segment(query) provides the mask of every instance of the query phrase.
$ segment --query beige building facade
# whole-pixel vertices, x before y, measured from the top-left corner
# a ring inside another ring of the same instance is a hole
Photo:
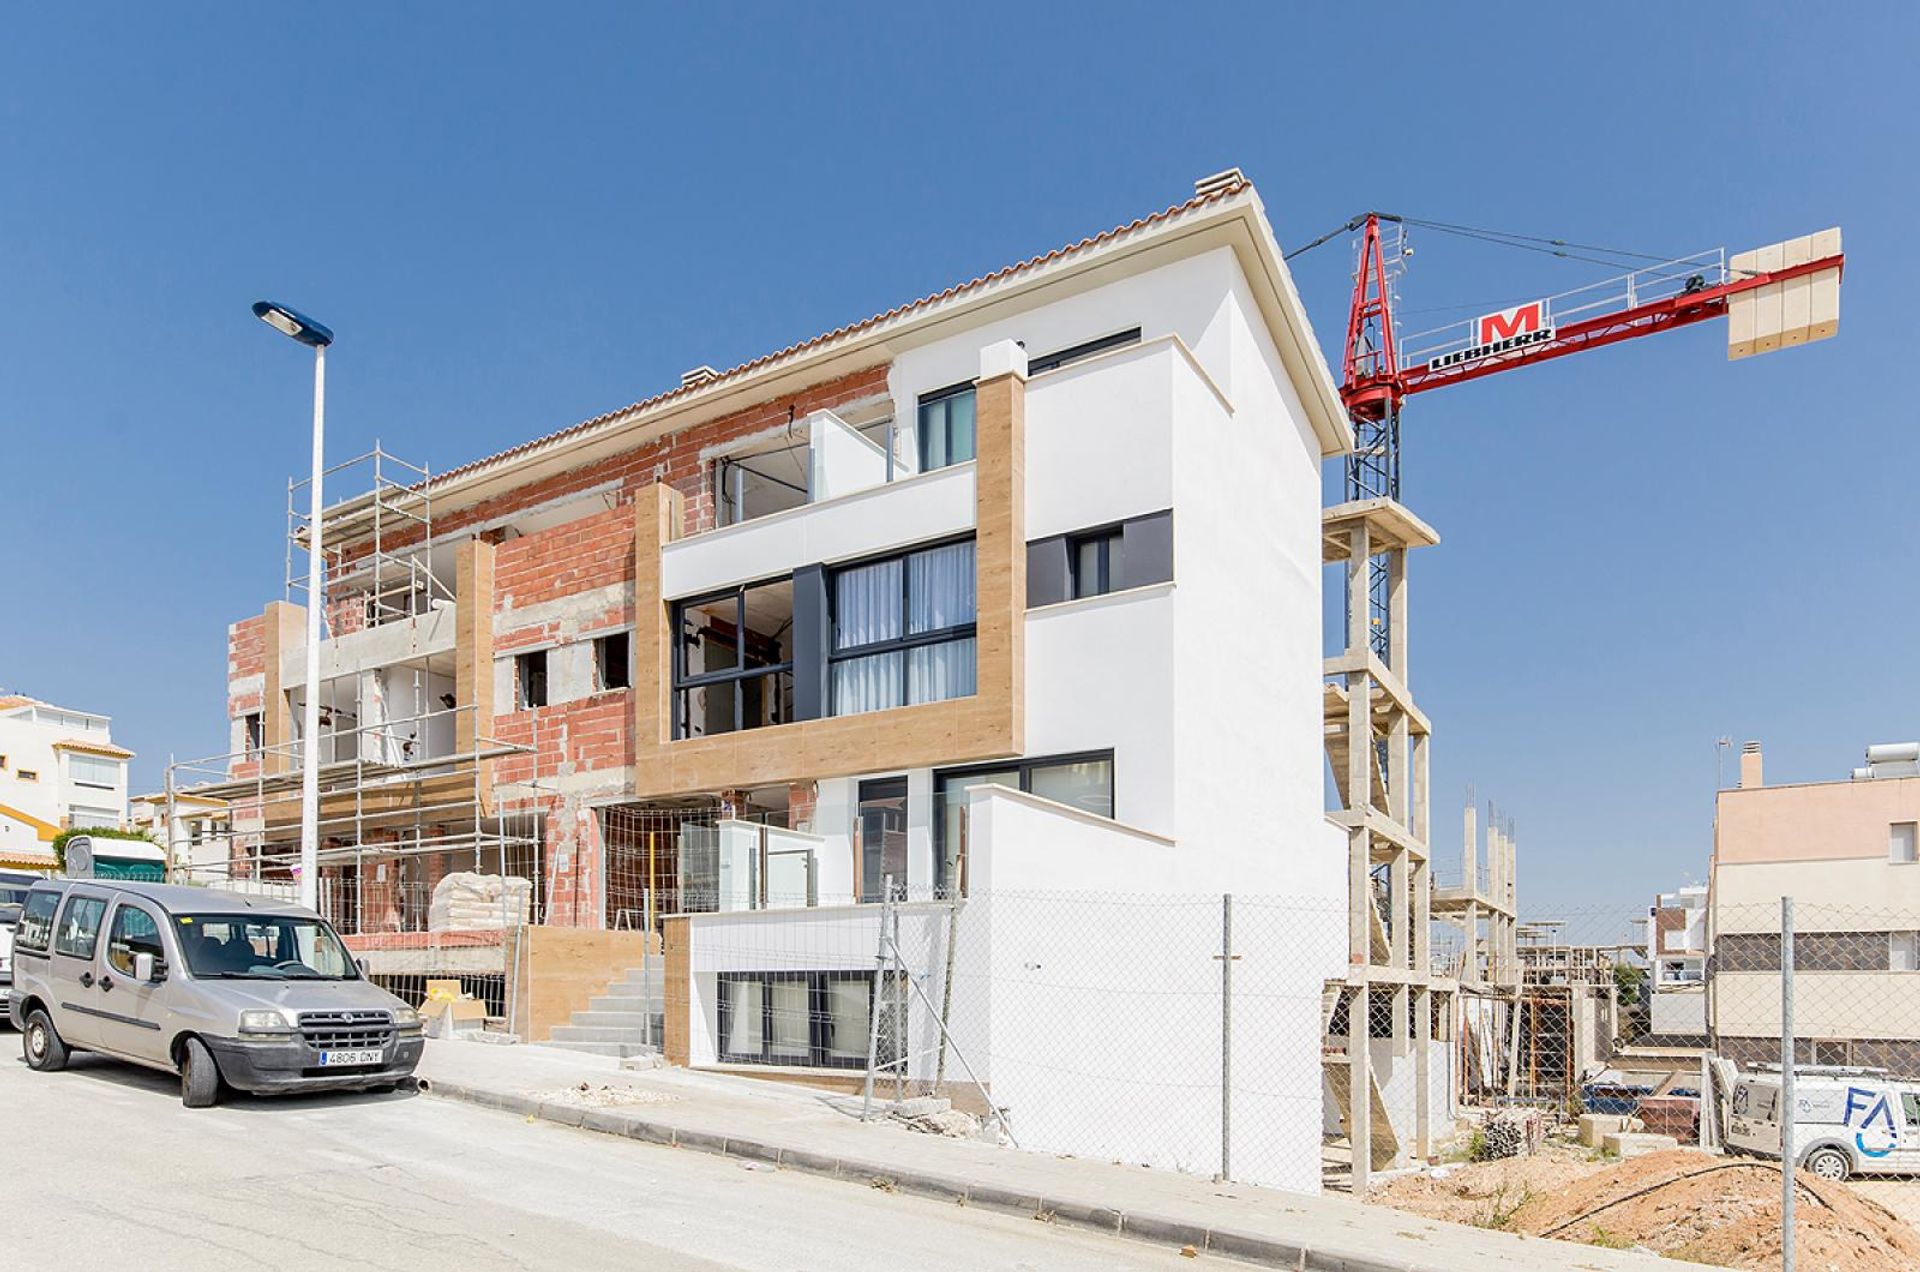
[[[1711,948],[1709,1003],[1713,1033],[1720,1052],[1744,1064],[1778,1060],[1781,1034],[1781,900],[1792,897],[1794,918],[1795,1030],[1798,1056],[1809,1063],[1867,1065],[1920,1074],[1920,857],[1915,838],[1920,822],[1920,775],[1911,764],[1869,764],[1847,779],[1766,786],[1758,743],[1746,744],[1739,787],[1719,792],[1710,882]]]

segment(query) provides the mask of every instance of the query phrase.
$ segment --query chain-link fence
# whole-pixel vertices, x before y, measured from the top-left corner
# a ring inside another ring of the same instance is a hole
[[[1030,1148],[1313,1190],[1321,1179],[1327,982],[1343,973],[1345,906],[1286,898],[1001,892],[956,899],[907,896],[874,904],[686,915],[688,1063],[840,1072],[869,1113],[933,1095],[979,1120],[984,1132]]]

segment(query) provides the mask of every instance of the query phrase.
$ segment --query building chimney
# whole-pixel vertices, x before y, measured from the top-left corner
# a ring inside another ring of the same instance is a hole
[[[1743,744],[1740,760],[1738,789],[1750,789],[1759,788],[1764,785],[1761,743],[1754,739]]]
[[[709,365],[702,365],[684,372],[681,377],[680,384],[681,389],[690,388],[719,378],[719,373]]]
[[[1204,197],[1248,183],[1240,168],[1234,167],[1202,178],[1195,182],[1195,197]]]

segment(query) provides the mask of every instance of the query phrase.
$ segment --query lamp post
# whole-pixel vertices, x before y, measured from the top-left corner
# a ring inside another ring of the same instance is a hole
[[[333,337],[331,330],[285,306],[261,300],[251,305],[255,316],[296,341],[313,348],[315,354],[306,629],[306,694],[302,747],[302,784],[299,901],[306,908],[317,910],[319,683],[319,647],[321,620],[322,491],[325,352]]]

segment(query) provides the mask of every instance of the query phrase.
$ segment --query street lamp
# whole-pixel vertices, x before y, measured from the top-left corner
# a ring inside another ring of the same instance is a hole
[[[322,492],[325,350],[334,337],[327,327],[285,306],[262,300],[251,305],[255,316],[291,338],[315,350],[315,376],[312,437],[308,575],[306,629],[306,699],[304,716],[299,901],[306,908],[317,910],[319,683],[319,645],[321,612]]]

